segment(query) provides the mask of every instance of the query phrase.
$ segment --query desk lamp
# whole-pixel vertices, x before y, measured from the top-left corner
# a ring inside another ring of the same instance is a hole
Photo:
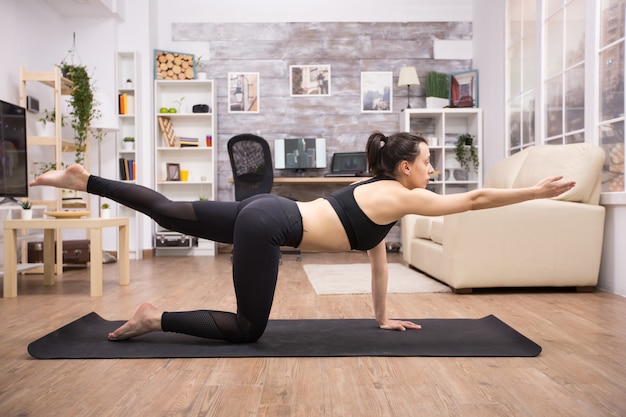
[[[398,86],[402,87],[407,85],[407,109],[411,108],[410,103],[410,85],[420,85],[419,79],[415,67],[402,67],[400,71],[398,82]]]

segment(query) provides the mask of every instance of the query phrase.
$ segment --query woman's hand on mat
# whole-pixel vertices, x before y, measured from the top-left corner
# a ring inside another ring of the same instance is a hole
[[[380,325],[380,329],[391,330],[404,331],[408,329],[417,329],[415,330],[421,329],[421,325],[414,323],[410,321],[398,320],[387,320],[386,322]]]

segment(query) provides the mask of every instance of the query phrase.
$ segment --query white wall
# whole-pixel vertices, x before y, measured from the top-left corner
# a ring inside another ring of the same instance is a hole
[[[483,175],[487,174],[492,166],[505,155],[505,99],[504,95],[505,87],[505,22],[503,18],[505,14],[505,3],[501,0],[474,0],[473,25],[473,60],[474,68],[479,70],[479,105],[483,110],[483,131],[484,135],[483,160]]]

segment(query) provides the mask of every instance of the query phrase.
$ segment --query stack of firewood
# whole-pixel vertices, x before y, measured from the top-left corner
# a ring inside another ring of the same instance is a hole
[[[156,79],[169,80],[185,80],[194,79],[194,60],[193,55],[164,51],[156,51],[156,63]]]

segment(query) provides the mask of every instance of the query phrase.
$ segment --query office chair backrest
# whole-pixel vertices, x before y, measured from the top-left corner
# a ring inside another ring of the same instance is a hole
[[[271,152],[269,145],[266,140],[258,136],[251,134],[241,134],[233,137],[229,140],[227,146],[232,170],[235,189],[235,199],[239,201],[258,194],[266,193],[270,193],[273,185],[273,168]]]

